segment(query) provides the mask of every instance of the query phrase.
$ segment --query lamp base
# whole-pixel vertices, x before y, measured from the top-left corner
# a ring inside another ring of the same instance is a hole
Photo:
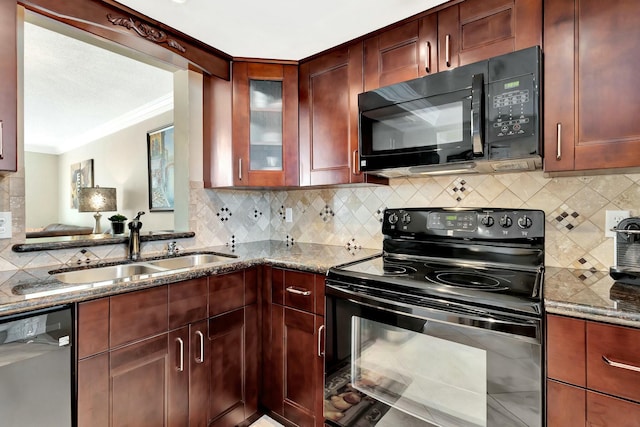
[[[101,226],[100,222],[102,215],[98,212],[97,212],[93,215],[95,219],[95,224],[93,233],[96,234],[102,234]]]

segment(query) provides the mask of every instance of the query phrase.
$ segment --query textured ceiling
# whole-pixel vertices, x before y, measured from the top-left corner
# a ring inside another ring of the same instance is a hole
[[[172,0],[118,0],[123,4],[147,16],[179,30],[235,57],[299,60],[358,37],[441,4],[447,0],[327,0],[316,2],[306,0],[271,0],[267,1],[249,0],[220,1],[204,0],[188,0],[180,5]]]

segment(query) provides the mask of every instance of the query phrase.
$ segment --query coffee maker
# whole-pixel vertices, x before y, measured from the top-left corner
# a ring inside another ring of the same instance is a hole
[[[610,268],[610,274],[613,279],[624,283],[640,285],[640,217],[630,217],[621,221],[615,229],[615,257],[616,265]]]

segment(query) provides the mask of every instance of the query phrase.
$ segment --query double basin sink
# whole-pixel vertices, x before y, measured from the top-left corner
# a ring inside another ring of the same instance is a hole
[[[182,254],[165,258],[97,267],[92,267],[60,272],[50,272],[51,276],[62,283],[73,284],[95,283],[128,279],[134,280],[176,273],[181,270],[185,270],[222,262],[227,262],[238,256],[209,252],[197,252],[199,253]]]

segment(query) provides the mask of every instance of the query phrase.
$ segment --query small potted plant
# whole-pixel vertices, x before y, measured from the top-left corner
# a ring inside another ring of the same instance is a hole
[[[115,214],[108,218],[111,222],[111,226],[112,232],[113,235],[118,234],[123,234],[124,232],[125,221],[127,220],[127,217],[123,215],[119,214]]]

